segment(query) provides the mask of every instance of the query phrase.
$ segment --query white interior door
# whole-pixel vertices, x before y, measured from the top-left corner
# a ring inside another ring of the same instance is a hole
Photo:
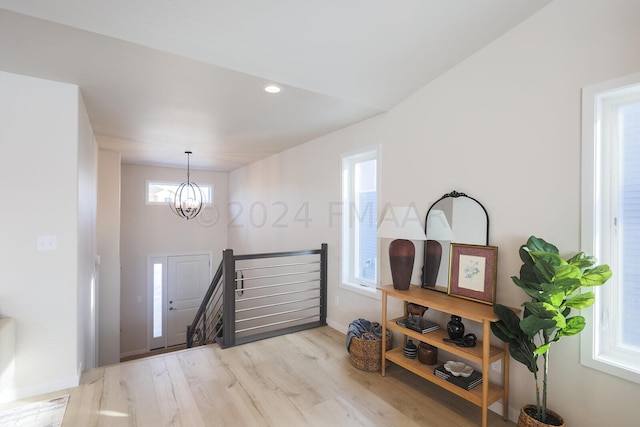
[[[197,255],[169,256],[167,260],[167,296],[166,323],[167,327],[166,346],[168,347],[186,343],[186,333],[187,325],[191,324],[210,282],[210,256],[207,254]]]

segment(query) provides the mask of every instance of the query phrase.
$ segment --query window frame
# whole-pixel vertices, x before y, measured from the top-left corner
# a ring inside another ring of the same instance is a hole
[[[153,206],[165,206],[169,204],[169,201],[154,201],[150,200],[150,185],[169,186],[173,186],[177,189],[183,182],[178,182],[155,180],[146,180],[145,187],[145,204]],[[203,206],[212,206],[214,197],[214,188],[212,184],[197,184],[202,192],[203,198]]]
[[[620,288],[616,265],[618,265],[615,234],[618,226],[613,220],[617,218],[618,192],[614,190],[618,183],[617,165],[613,163],[618,161],[617,116],[612,113],[612,109],[618,109],[628,101],[629,93],[636,93],[635,97],[640,100],[640,73],[631,75],[599,84],[583,88],[582,109],[582,168],[581,245],[584,252],[593,254],[601,264],[609,264],[612,268],[613,276],[605,286],[595,288],[596,299],[594,305],[581,311],[588,323],[580,337],[580,364],[640,384],[640,351],[631,352],[618,344],[618,319],[609,314],[619,312],[618,307]]]
[[[380,194],[380,178],[381,174],[380,163],[380,145],[359,150],[345,153],[341,157],[342,212],[341,235],[342,244],[341,287],[348,290],[370,297],[380,299],[380,293],[377,288],[380,271],[379,261],[380,257],[380,246],[376,237],[376,247],[375,251],[377,259],[375,270],[376,277],[374,281],[356,279],[354,272],[356,263],[354,261],[356,256],[355,252],[356,228],[351,226],[354,213],[352,208],[356,202],[353,198],[355,184],[353,174],[356,164],[372,160],[376,160],[376,210],[374,214],[377,228]]]

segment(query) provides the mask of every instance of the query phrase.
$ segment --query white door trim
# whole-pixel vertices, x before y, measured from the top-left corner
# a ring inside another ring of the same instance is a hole
[[[212,274],[212,256],[211,252],[196,252],[194,253],[178,253],[151,255],[147,255],[147,335],[146,351],[159,348],[166,348],[167,344],[167,318],[168,306],[167,302],[168,286],[168,261],[169,257],[191,256],[199,256],[204,255],[208,257],[209,261],[209,281],[211,280]],[[162,264],[162,301],[160,309],[162,314],[162,321],[161,325],[162,331],[162,335],[157,338],[153,338],[154,320],[154,264]]]

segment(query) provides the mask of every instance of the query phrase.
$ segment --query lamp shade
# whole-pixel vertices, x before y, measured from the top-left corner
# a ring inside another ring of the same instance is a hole
[[[387,211],[377,231],[378,238],[388,238],[412,240],[426,240],[426,236],[422,227],[420,219],[414,207],[390,207]]]
[[[411,240],[427,240],[414,207],[391,207],[387,212],[383,220],[378,229],[378,237],[383,238],[394,238],[389,247],[390,266],[393,284],[394,288],[400,290],[409,290],[415,255],[415,246]]]

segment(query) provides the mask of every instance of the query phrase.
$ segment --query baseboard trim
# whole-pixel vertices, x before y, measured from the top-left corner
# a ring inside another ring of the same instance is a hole
[[[124,353],[120,353],[120,360],[122,360],[124,358],[135,356],[149,352],[151,350],[145,349],[139,349],[137,350],[136,350]]]
[[[0,403],[10,402],[15,400],[27,398],[70,388],[77,387],[79,384],[80,377],[76,375],[69,377],[60,379],[52,382],[39,384],[31,386],[16,388],[7,388],[0,396]]]
[[[327,319],[327,325],[333,329],[334,329],[346,335],[346,334],[348,330],[348,326],[341,324],[331,320],[332,319]]]

